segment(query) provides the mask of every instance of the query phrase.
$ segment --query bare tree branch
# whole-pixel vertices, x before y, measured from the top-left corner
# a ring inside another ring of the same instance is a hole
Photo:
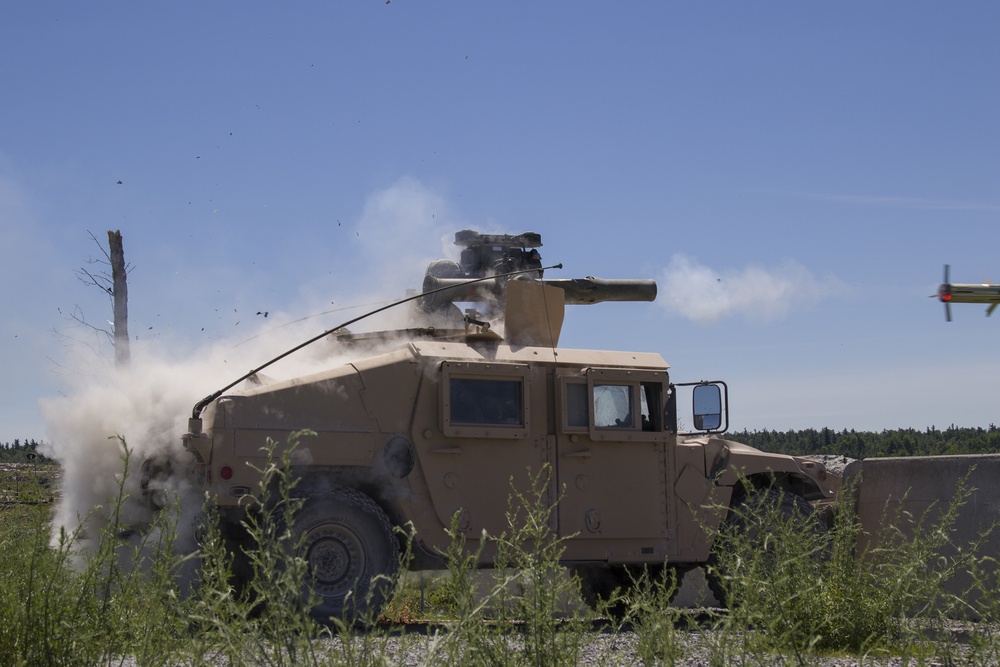
[[[96,334],[101,334],[108,339],[108,341],[113,343],[114,339],[113,332],[90,323],[86,321],[81,308],[78,306],[74,306],[74,311],[67,316],[67,317],[81,326],[89,329]]]
[[[110,273],[106,270],[96,271],[83,267],[74,270],[74,274],[85,285],[97,287],[111,299],[114,318],[114,322],[108,322],[110,330],[99,327],[87,322],[79,306],[75,306],[73,312],[66,316],[78,326],[90,329],[94,335],[98,337],[98,348],[102,347],[100,340],[106,337],[112,344],[115,351],[116,366],[124,367],[130,363],[130,346],[127,323],[127,274],[133,266],[124,262],[121,232],[108,230],[108,251],[101,243],[94,234],[88,231],[88,235],[101,251],[103,259],[88,258],[87,264],[97,264],[109,267]]]
[[[97,287],[113,297],[113,288],[107,284],[110,280],[102,276],[96,276],[83,268],[75,270],[75,272],[79,278],[85,285],[92,285]],[[83,280],[85,276],[87,280]]]

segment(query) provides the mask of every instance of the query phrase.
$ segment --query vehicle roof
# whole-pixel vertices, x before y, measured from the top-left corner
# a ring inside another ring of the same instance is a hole
[[[512,346],[499,341],[465,342],[430,341],[417,341],[409,343],[416,357],[458,360],[521,363],[545,363],[581,367],[624,367],[651,370],[667,370],[669,366],[662,356],[656,353],[521,346]]]

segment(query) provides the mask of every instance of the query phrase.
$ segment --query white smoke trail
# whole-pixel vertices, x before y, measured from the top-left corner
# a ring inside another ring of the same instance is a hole
[[[727,317],[742,316],[751,320],[768,321],[782,318],[794,309],[811,306],[844,290],[843,284],[835,278],[817,279],[807,268],[789,259],[776,267],[768,268],[751,265],[743,268],[718,271],[682,254],[675,254],[661,276],[661,297],[658,301],[669,313],[700,323],[712,323]]]

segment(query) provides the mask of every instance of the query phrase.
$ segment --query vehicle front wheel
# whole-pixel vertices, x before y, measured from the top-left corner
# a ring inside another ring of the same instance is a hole
[[[719,602],[729,608],[738,603],[758,585],[771,583],[782,563],[789,563],[821,560],[826,552],[824,539],[827,529],[825,522],[809,503],[799,496],[773,488],[749,492],[734,502],[716,537],[706,568],[706,576],[709,588]]]
[[[336,488],[322,494],[308,498],[296,515],[290,543],[295,545],[295,554],[308,565],[302,592],[303,603],[319,598],[311,609],[311,615],[320,622],[328,622],[334,616],[349,622],[375,622],[392,593],[392,579],[398,569],[399,545],[393,534],[391,523],[384,511],[369,497],[351,488]]]

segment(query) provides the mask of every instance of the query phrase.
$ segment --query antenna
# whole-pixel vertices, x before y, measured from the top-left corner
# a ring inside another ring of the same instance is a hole
[[[224,387],[200,400],[194,407],[192,411],[192,419],[199,419],[202,411],[208,404],[239,383],[280,360],[336,331],[373,315],[433,293],[455,289],[456,285],[446,285],[432,290],[416,294],[396,301],[366,313],[325,331],[294,347],[252,370]],[[547,269],[560,269],[564,266],[560,263],[549,266],[518,270],[503,274],[464,281],[459,281],[461,286],[474,284],[497,278],[506,278],[536,271],[540,273]]]

